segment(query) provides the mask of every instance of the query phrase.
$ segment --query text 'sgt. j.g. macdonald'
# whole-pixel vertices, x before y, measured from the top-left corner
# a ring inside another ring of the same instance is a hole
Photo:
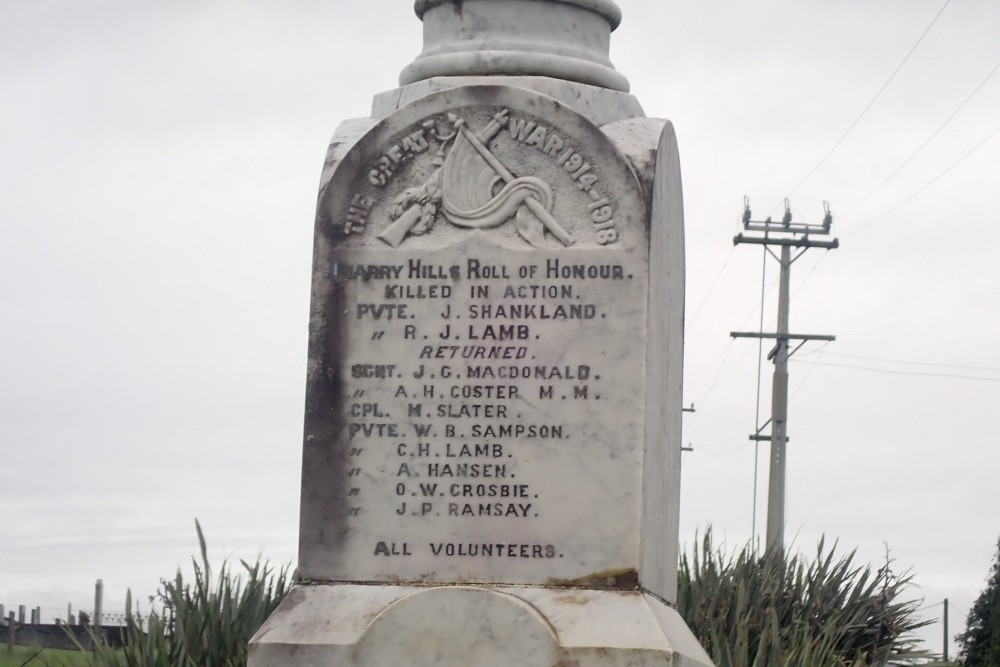
[[[424,51],[401,73],[401,87],[375,96],[371,117],[343,122],[331,141],[321,180],[315,232],[303,455],[298,584],[252,640],[250,667],[512,666],[712,665],[675,610],[679,491],[684,250],[679,158],[672,126],[647,117],[608,58],[610,37],[622,15],[612,0],[417,0],[416,13],[424,23]]]

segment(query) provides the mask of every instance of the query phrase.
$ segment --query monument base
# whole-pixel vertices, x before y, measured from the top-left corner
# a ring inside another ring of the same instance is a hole
[[[675,610],[645,592],[497,586],[442,586],[430,587],[348,584],[305,584],[296,586],[251,640],[249,667],[327,667],[334,664],[338,667],[448,667],[452,665],[467,667],[589,667],[630,666],[711,667],[712,662]]]

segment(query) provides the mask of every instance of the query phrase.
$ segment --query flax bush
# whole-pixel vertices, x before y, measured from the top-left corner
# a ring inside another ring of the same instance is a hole
[[[915,617],[919,601],[900,601],[903,593],[913,581],[910,573],[893,573],[890,559],[880,568],[854,565],[855,553],[840,557],[821,540],[812,560],[778,549],[762,553],[748,545],[737,553],[729,554],[714,547],[710,530],[689,554],[681,554],[678,582],[678,610],[718,667],[786,667],[812,665],[828,667],[867,667],[924,657],[912,632],[926,624]]]
[[[900,601],[912,582],[910,573],[894,573],[890,558],[879,568],[855,565],[855,552],[840,557],[821,540],[812,559],[779,550],[761,553],[749,546],[731,554],[713,546],[712,534],[709,530],[688,554],[682,554],[678,574],[678,610],[718,667],[882,667],[892,661],[906,662],[926,657],[912,633],[927,623],[916,619],[917,601]],[[287,566],[276,570],[260,558],[252,565],[240,560],[241,569],[223,562],[214,581],[201,528],[196,522],[201,559],[192,559],[194,575],[187,583],[179,571],[172,580],[162,580],[151,612],[144,616],[134,610],[130,593],[126,601],[127,624],[124,649],[113,649],[95,638],[95,649],[89,653],[91,667],[244,667],[247,662],[247,642],[282,599],[292,583]]]
[[[123,649],[112,649],[94,635],[95,648],[91,655],[92,667],[244,667],[247,663],[248,641],[284,597],[292,581],[287,566],[277,570],[260,558],[252,565],[240,560],[241,568],[235,568],[224,560],[213,582],[203,531],[196,520],[201,560],[193,559],[194,577],[186,582],[179,570],[172,580],[162,580],[156,594],[151,600],[155,610],[143,616],[134,610],[130,592],[126,600],[127,629]]]

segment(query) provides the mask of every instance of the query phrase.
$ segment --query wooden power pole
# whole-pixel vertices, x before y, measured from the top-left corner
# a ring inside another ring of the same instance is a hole
[[[949,602],[948,598],[944,598],[943,607],[943,658],[944,662],[949,662]]]
[[[790,274],[792,264],[810,248],[836,249],[840,246],[837,239],[816,239],[815,236],[829,236],[833,218],[828,204],[824,202],[824,219],[821,225],[794,223],[787,198],[783,219],[776,223],[769,217],[763,221],[752,221],[748,198],[744,198],[743,228],[747,232],[753,232],[753,237],[739,233],[734,239],[734,244],[755,244],[764,246],[766,252],[776,259],[780,265],[777,327],[775,333],[753,332],[730,332],[733,338],[774,339],[775,345],[767,357],[774,362],[772,393],[771,435],[762,435],[761,431],[767,424],[758,427],[750,439],[756,441],[769,440],[771,444],[768,496],[766,547],[783,547],[784,541],[788,387],[788,359],[803,345],[810,340],[833,341],[836,337],[828,335],[793,334],[789,332]],[[780,247],[780,254],[775,254],[771,246]],[[790,341],[796,341],[797,345],[790,350]]]

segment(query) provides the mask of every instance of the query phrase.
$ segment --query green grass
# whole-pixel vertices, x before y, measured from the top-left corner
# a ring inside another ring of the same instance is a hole
[[[76,650],[42,649],[40,653],[38,648],[23,646],[15,646],[13,653],[9,653],[7,645],[1,645],[0,650],[0,667],[58,667],[85,667],[89,664],[89,654]]]

